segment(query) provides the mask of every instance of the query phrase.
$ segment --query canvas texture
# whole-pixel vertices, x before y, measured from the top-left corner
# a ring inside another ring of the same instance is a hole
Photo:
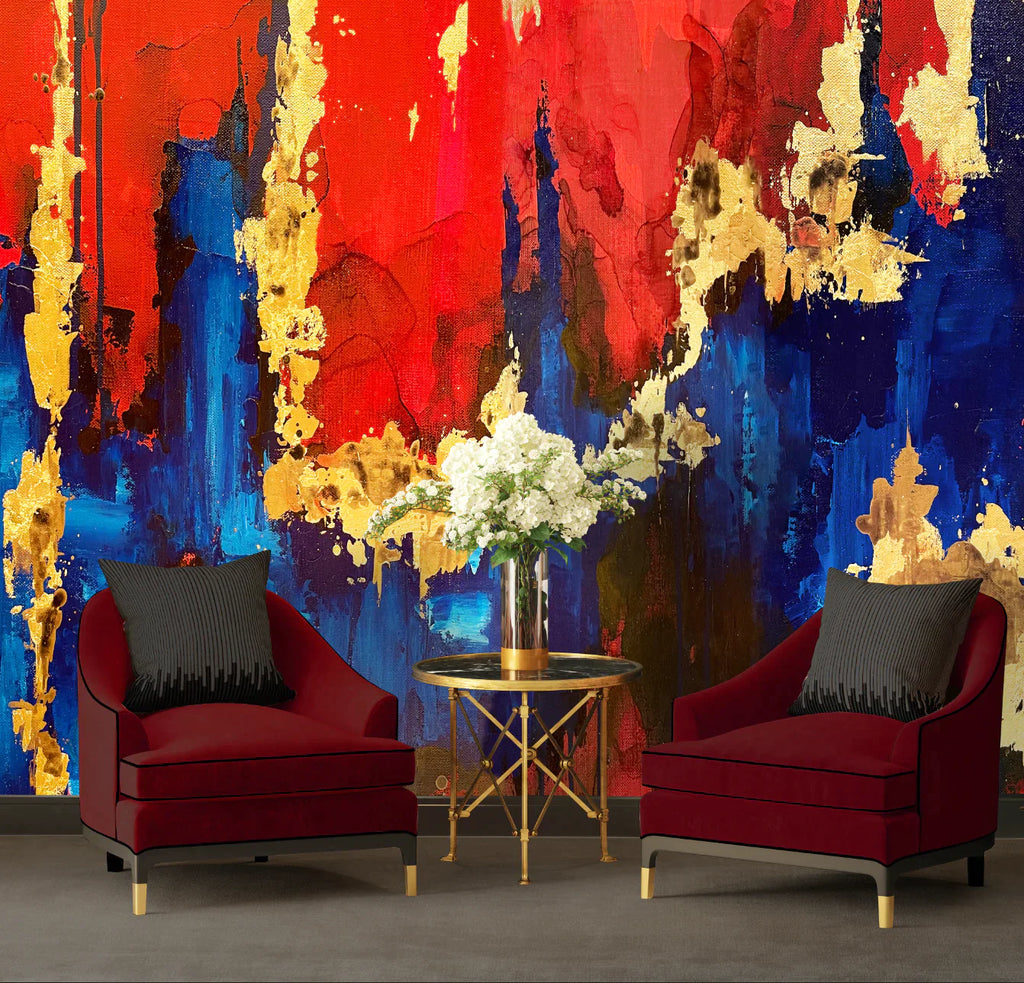
[[[793,714],[848,712],[880,715],[908,722],[939,709],[944,703],[953,665],[982,581],[972,579],[933,584],[896,585],[867,582],[838,570],[829,570],[821,628],[801,694],[790,709]]]
[[[370,515],[413,482],[442,477],[448,449],[520,408],[579,448],[628,447],[641,453],[627,472],[648,494],[624,523],[603,515],[579,552],[551,572],[551,649],[618,655],[643,664],[642,675],[615,691],[607,757],[611,795],[641,794],[640,751],[670,738],[673,699],[738,675],[822,607],[828,568],[869,567],[872,582],[934,582],[981,575],[1017,625],[1024,624],[1024,453],[1021,449],[1024,284],[1019,205],[1024,178],[1024,27],[1020,0],[713,0],[453,0],[397,6],[393,0],[183,0],[170,6],[121,0],[0,0],[7,84],[0,106],[0,468],[7,617],[0,618],[0,794],[78,794],[80,777],[76,659],[80,612],[103,584],[98,558],[171,566],[273,551],[270,588],[304,614],[350,665],[399,697],[398,735],[420,749],[416,791],[427,796],[448,785],[449,702],[411,676],[417,660],[500,647],[499,573],[483,557],[445,549],[442,516],[410,515],[384,543],[366,537]],[[1004,790],[1024,793],[1024,709],[1003,718]],[[1024,688],[1024,632],[1012,633],[1007,687]],[[506,693],[489,709],[504,720],[515,700]]]
[[[134,673],[123,703],[135,713],[147,713],[185,705],[218,702],[272,705],[292,698],[296,694],[285,684],[273,661],[265,594],[271,553],[265,551],[220,565],[166,568],[108,560],[99,561],[123,621]]]

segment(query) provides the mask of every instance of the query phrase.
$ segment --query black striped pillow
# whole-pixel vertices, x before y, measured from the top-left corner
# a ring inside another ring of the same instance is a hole
[[[123,703],[132,712],[143,713],[196,703],[227,702],[272,705],[294,697],[273,662],[265,594],[271,553],[265,551],[220,565],[164,568],[109,560],[99,562],[123,621],[134,673]]]
[[[911,721],[943,706],[952,669],[982,580],[974,579],[932,584],[892,585],[865,581],[832,568],[828,572],[820,632],[801,694],[789,710],[793,714],[829,712],[858,712]]]

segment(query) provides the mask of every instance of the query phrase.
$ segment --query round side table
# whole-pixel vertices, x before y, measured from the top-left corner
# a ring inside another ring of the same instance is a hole
[[[607,843],[607,703],[610,690],[640,675],[641,664],[620,658],[572,653],[551,653],[547,669],[527,672],[502,671],[499,652],[439,657],[415,663],[412,676],[418,681],[449,689],[451,772],[450,781],[450,849],[445,861],[455,861],[458,819],[468,817],[479,804],[492,795],[498,797],[515,835],[521,840],[521,884],[529,884],[528,848],[559,788],[590,818],[599,820],[602,862],[612,862]],[[598,803],[594,802],[576,771],[573,759],[581,737],[598,711],[599,762]],[[457,788],[457,717],[459,708],[480,755],[479,767],[460,804]],[[531,693],[576,691],[581,694],[570,710],[549,728],[529,699]],[[471,691],[507,691],[520,693],[520,703],[503,723],[474,697]],[[531,829],[529,818],[528,773],[531,765],[548,777],[553,784]],[[500,732],[488,754],[472,724],[464,702],[473,704]],[[521,773],[521,811],[518,825],[500,786],[518,768]],[[506,739],[519,749],[519,761],[498,775],[493,769],[493,757]],[[557,735],[584,706],[588,711],[578,735],[570,738],[565,752]],[[537,751],[547,742],[559,751],[558,772],[540,760]],[[474,797],[476,786],[482,777],[489,783]],[[513,733],[516,716],[520,721],[520,735]],[[540,736],[530,737],[531,719]],[[575,790],[567,783],[570,778],[575,781]]]

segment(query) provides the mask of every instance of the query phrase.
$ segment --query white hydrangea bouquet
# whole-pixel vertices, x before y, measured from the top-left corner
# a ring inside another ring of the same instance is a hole
[[[538,659],[546,664],[547,608],[546,549],[550,549],[567,559],[567,550],[581,551],[584,537],[602,511],[612,512],[620,520],[633,514],[632,500],[644,500],[645,492],[635,483],[615,473],[640,458],[641,452],[625,448],[610,449],[598,455],[588,446],[580,463],[571,439],[542,430],[532,415],[520,412],[498,421],[491,436],[456,444],[441,464],[448,483],[429,479],[415,483],[382,504],[369,520],[366,538],[383,542],[388,527],[413,510],[422,509],[449,514],[441,539],[446,546],[459,551],[491,550],[490,565],[506,564],[502,570],[502,652],[544,652]]]
[[[581,550],[583,537],[602,511],[611,511],[621,520],[633,514],[632,499],[644,500],[645,492],[632,481],[615,476],[615,472],[640,458],[641,452],[628,449],[610,449],[597,456],[589,446],[579,464],[571,439],[542,430],[532,415],[520,412],[498,421],[492,436],[456,444],[441,465],[448,483],[427,479],[412,485],[383,503],[368,521],[367,539],[383,540],[387,527],[417,508],[450,514],[443,532],[443,544],[455,550],[491,549],[491,566],[519,557],[523,552],[550,548],[566,559],[566,549]]]

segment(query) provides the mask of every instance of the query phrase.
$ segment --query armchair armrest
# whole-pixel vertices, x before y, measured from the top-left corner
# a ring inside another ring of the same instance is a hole
[[[130,658],[121,620],[109,590],[97,593],[86,605],[81,616],[78,639],[78,691],[80,798],[81,819],[84,824],[112,838],[116,838],[115,810],[118,797],[118,767],[121,758],[149,748],[148,741],[140,718],[122,704],[131,674]]]
[[[740,728],[780,718],[797,697],[808,670],[820,627],[821,615],[820,610],[798,629],[751,667],[729,680],[698,692],[677,698],[673,706],[673,741],[705,739]]]
[[[918,808],[921,818],[921,851],[926,851],[980,838],[995,831],[998,818],[999,755],[1006,628],[1006,617],[1001,605],[987,597],[979,595],[958,659],[966,665],[962,685],[956,697],[937,711],[903,725],[892,748],[891,760],[918,772]]]
[[[274,661],[288,685],[297,695],[285,706],[291,711],[339,728],[365,736],[392,738],[397,737],[398,701],[396,697],[372,683],[349,666],[337,652],[297,610],[275,593],[268,591],[267,597]]]

